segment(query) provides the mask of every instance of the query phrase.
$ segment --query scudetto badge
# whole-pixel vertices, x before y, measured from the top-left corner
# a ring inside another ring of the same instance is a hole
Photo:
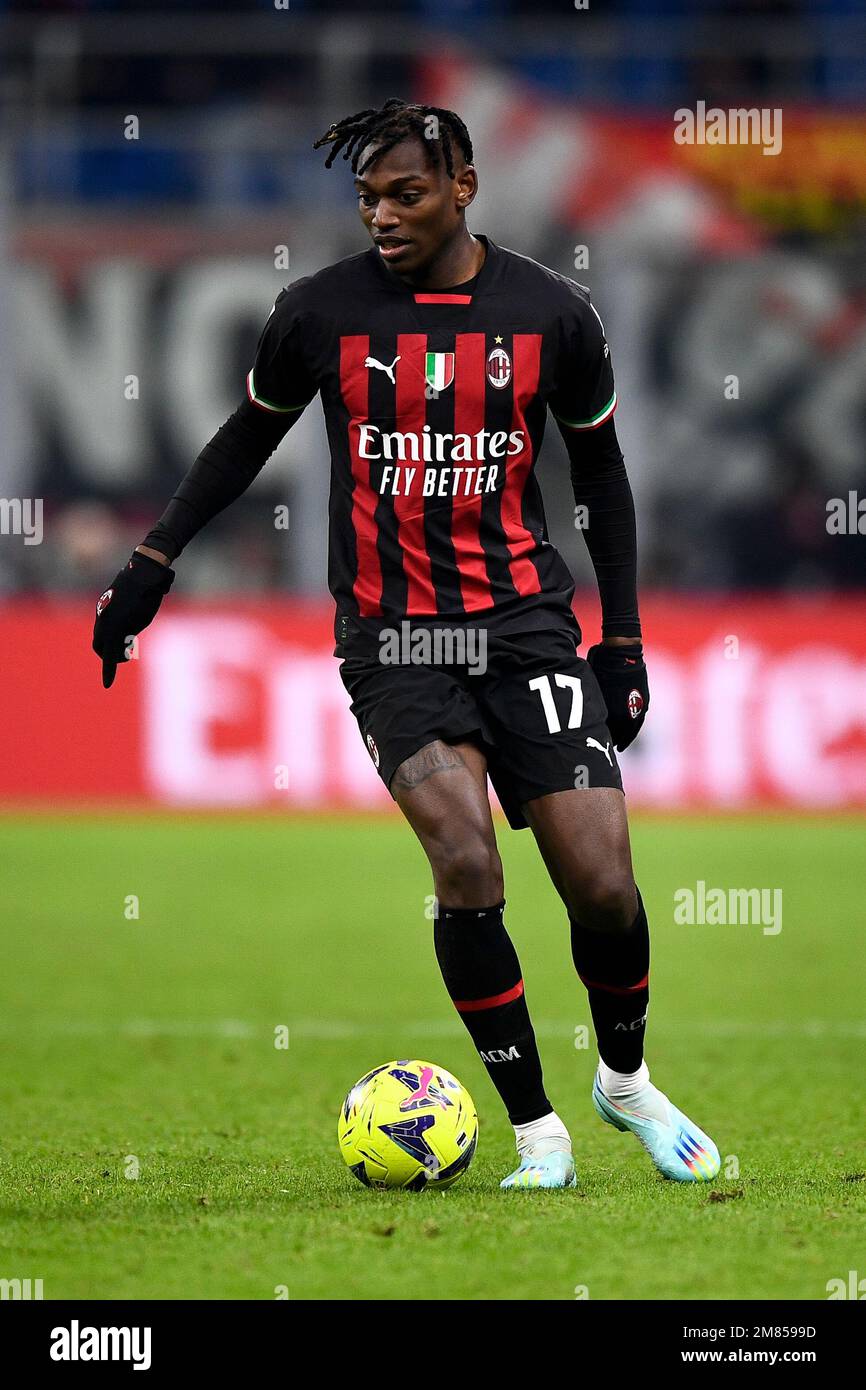
[[[487,377],[491,385],[497,389],[501,389],[507,386],[511,379],[512,373],[512,366],[510,357],[504,348],[497,346],[492,349],[487,358]]]

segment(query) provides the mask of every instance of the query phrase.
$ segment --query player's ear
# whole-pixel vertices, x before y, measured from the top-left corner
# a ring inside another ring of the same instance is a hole
[[[456,194],[456,204],[459,209],[464,209],[469,206],[474,199],[478,190],[478,178],[476,168],[471,165],[467,165],[455,174]]]

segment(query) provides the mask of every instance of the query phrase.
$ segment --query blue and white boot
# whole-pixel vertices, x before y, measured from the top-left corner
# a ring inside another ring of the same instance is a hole
[[[501,1189],[551,1189],[572,1188],[577,1185],[569,1133],[554,1111],[538,1120],[514,1127],[520,1161],[518,1168],[499,1183]]]
[[[720,1170],[720,1156],[714,1141],[671,1103],[667,1096],[650,1082],[646,1062],[624,1087],[600,1060],[592,1091],[593,1105],[602,1120],[620,1130],[633,1132],[646,1150],[658,1170],[667,1178],[681,1182],[707,1182],[715,1178]]]

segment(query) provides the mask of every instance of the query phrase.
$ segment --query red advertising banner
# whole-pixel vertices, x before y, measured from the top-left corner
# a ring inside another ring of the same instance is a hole
[[[8,805],[114,801],[201,808],[386,809],[393,804],[376,774],[354,721],[333,653],[331,604],[276,600],[188,604],[172,597],[139,641],[139,653],[107,692],[102,688],[99,662],[90,650],[91,604],[46,600],[17,601],[0,609],[0,630],[5,678],[0,686],[0,800]],[[866,599],[743,598],[695,599],[662,594],[641,600],[653,705],[641,737],[621,758],[630,804],[661,809],[787,807],[816,810],[866,807]],[[588,596],[577,605],[585,615],[596,610]]]

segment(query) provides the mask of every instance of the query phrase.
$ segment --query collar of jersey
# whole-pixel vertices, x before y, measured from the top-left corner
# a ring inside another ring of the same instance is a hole
[[[499,249],[487,236],[475,232],[476,239],[484,243],[487,254],[479,271],[473,279],[460,285],[435,290],[419,290],[415,287],[407,285],[391,272],[383,262],[379,253],[374,246],[367,253],[382,283],[393,292],[416,303],[428,305],[432,302],[428,299],[417,300],[418,295],[437,295],[468,294],[470,303],[481,293],[485,291],[492,275],[495,262],[499,254]],[[465,285],[472,286],[470,290],[466,290]]]

